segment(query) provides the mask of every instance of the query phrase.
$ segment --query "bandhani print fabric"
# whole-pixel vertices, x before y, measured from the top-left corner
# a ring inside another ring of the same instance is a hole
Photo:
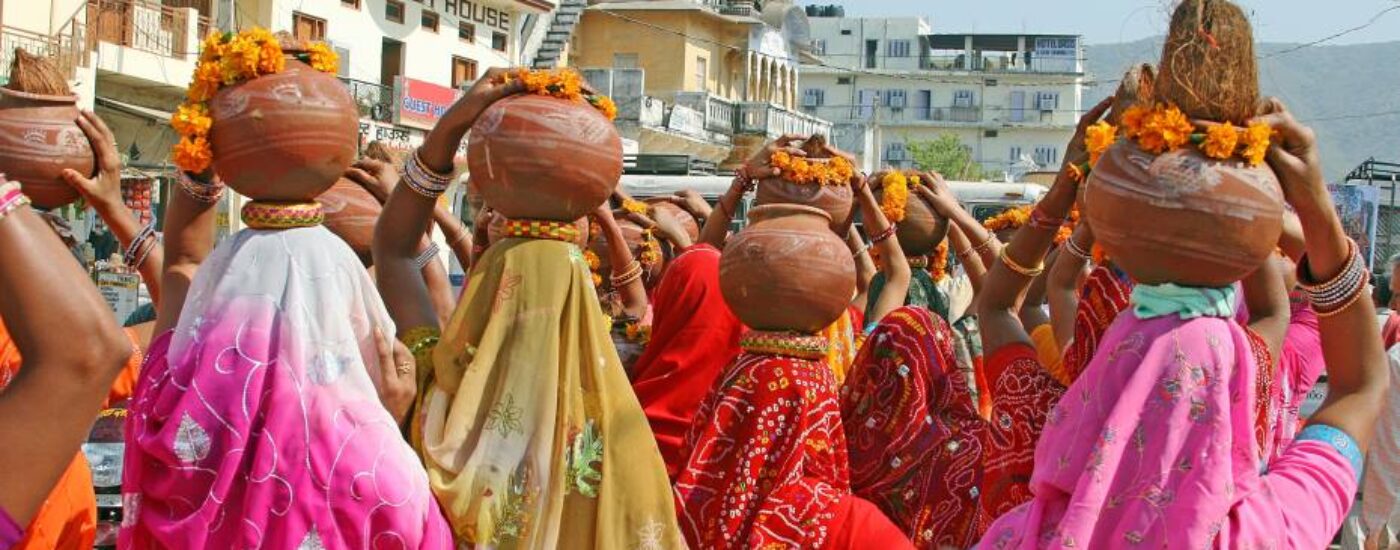
[[[853,493],[874,503],[921,548],[969,548],[980,538],[980,488],[986,423],[979,415],[965,375],[955,365],[953,345],[956,338],[944,320],[922,307],[905,307],[890,313],[869,337],[842,390],[842,414],[850,457]]]
[[[1126,277],[1119,274],[1111,267],[1102,265],[1095,268],[1085,282],[1080,292],[1080,298],[1076,312],[1073,339],[1067,344],[1060,367],[1051,373],[1062,386],[1069,387],[1075,381],[1091,359],[1098,348],[1101,337],[1121,312],[1128,307],[1133,285]]]
[[[1055,406],[1065,394],[1065,389],[1039,364],[1035,350],[1028,342],[1005,345],[986,359],[986,373],[992,405],[989,429],[983,432],[984,474],[981,506],[984,522],[988,523],[1031,498],[1031,477],[1036,465],[1035,448]]]
[[[822,362],[783,356],[743,352],[723,374],[699,410],[686,441],[693,452],[675,485],[683,532],[692,548],[719,549],[760,548],[819,548],[829,543],[840,517],[835,508],[850,491],[846,445],[832,371]]]

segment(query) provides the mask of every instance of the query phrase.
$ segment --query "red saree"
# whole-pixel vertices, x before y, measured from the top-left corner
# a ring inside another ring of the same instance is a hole
[[[821,361],[744,351],[726,371],[697,412],[686,442],[694,451],[675,483],[681,527],[691,547],[709,549],[789,547],[815,548],[827,545],[840,517],[837,506],[850,492],[846,447],[831,370]]]
[[[989,429],[984,432],[983,488],[981,506],[983,525],[988,525],[1002,514],[1031,499],[1029,483],[1035,466],[1035,451],[1038,439],[1055,406],[1067,390],[1038,363],[1035,349],[1028,343],[1005,344],[986,359],[986,370],[993,406]]]
[[[1120,278],[1112,268],[1102,265],[1095,268],[1086,280],[1080,292],[1080,298],[1076,314],[1073,339],[1067,346],[1059,370],[1051,374],[1064,386],[1069,387],[1088,364],[1097,348],[1102,337],[1121,311],[1128,307],[1133,285],[1124,278]]]
[[[655,292],[651,341],[635,365],[632,386],[647,417],[666,465],[668,476],[674,481],[690,453],[690,448],[683,445],[686,433],[698,408],[723,368],[739,354],[739,340],[743,327],[724,302],[719,290],[718,267],[720,252],[709,245],[698,245],[688,249],[673,260]]]
[[[846,433],[851,466],[851,483],[855,494],[874,503],[921,548],[969,548],[980,538],[979,499],[982,480],[982,440],[988,427],[979,414],[964,373],[957,368],[953,347],[955,336],[944,320],[921,307],[904,307],[889,314],[869,337],[842,389],[842,419]]]

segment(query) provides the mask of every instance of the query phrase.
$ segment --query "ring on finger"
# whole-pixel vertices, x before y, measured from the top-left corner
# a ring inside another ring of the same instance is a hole
[[[403,362],[396,365],[396,370],[399,375],[406,375],[410,373],[411,369],[411,364],[407,362]]]

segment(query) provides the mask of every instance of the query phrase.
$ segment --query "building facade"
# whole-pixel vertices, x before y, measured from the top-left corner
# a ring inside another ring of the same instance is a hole
[[[797,110],[800,67],[808,35],[806,14],[792,2],[771,1],[759,6],[751,1],[717,0],[662,0],[595,3],[584,11],[567,50],[566,63],[581,70],[590,83],[613,96],[619,105],[618,124],[625,136],[637,142],[637,152],[643,155],[688,155],[697,160],[723,167],[735,167],[765,141],[784,133],[828,134],[830,123]]]
[[[866,164],[912,167],[909,143],[931,141],[947,134],[956,135],[988,179],[1015,178],[1025,173],[1058,166],[1081,111],[1084,80],[1082,39],[1075,35],[937,33],[922,17],[846,18],[833,8],[810,8],[812,58],[803,63],[799,104],[802,111],[834,122],[837,145],[862,154]]]

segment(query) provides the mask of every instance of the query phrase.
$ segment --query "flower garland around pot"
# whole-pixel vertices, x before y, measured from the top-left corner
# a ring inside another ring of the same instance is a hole
[[[520,81],[528,93],[547,96],[570,101],[587,103],[597,109],[609,120],[616,120],[617,108],[612,99],[606,96],[585,91],[581,75],[573,69],[535,70],[524,68],[518,68],[500,76],[502,82]]]
[[[209,136],[213,123],[208,103],[221,89],[263,76],[281,73],[285,68],[285,56],[279,38],[264,28],[251,28],[237,33],[213,31],[202,42],[198,61],[184,102],[172,117],[171,125],[182,138],[173,148],[173,161],[183,171],[196,174],[205,172],[212,165],[213,157]],[[338,65],[338,55],[322,41],[309,44],[306,51],[296,53],[297,58],[319,71],[331,74],[336,72]]]
[[[838,156],[827,159],[810,159],[794,156],[784,151],[777,151],[770,156],[770,165],[780,171],[783,179],[799,184],[808,185],[848,185],[855,172],[854,167],[847,159]]]
[[[1273,129],[1263,122],[1254,122],[1242,128],[1228,122],[1210,125],[1201,132],[1177,106],[1160,104],[1152,107],[1133,106],[1122,114],[1121,129],[1105,121],[1099,121],[1086,130],[1085,145],[1090,157],[1088,162],[1070,166],[1071,176],[1080,182],[1084,182],[1103,154],[1120,139],[1134,140],[1143,151],[1159,155],[1181,149],[1189,144],[1197,146],[1206,157],[1218,160],[1227,160],[1237,157],[1252,166],[1258,166],[1263,162],[1272,141]]]

